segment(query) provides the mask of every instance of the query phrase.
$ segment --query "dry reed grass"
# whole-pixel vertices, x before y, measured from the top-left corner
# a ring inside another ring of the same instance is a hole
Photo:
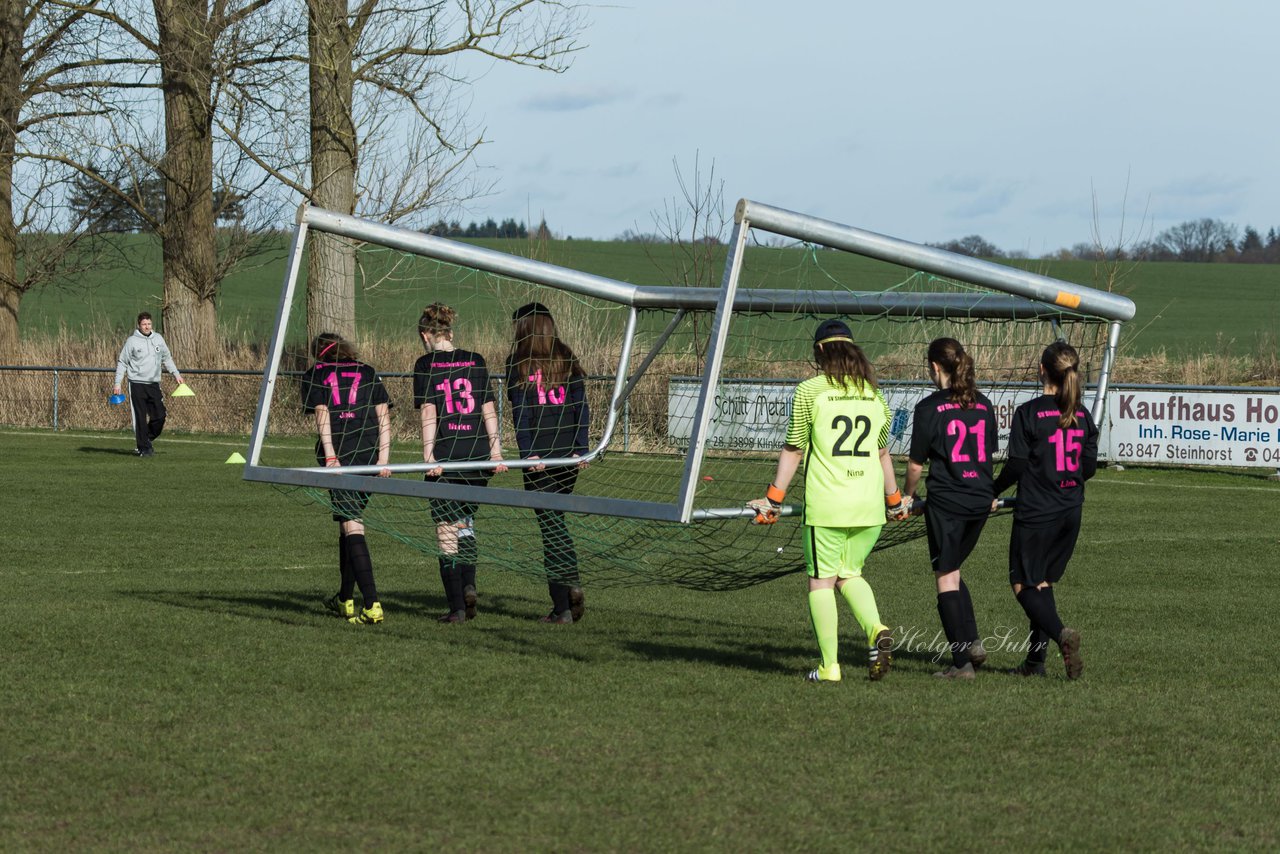
[[[129,408],[108,405],[120,335],[109,328],[94,336],[72,335],[64,329],[54,336],[34,336],[22,342],[22,365],[82,367],[82,371],[0,371],[0,424],[24,427],[48,427],[56,423],[62,429],[129,430]],[[951,335],[964,342],[977,361],[983,387],[1034,379],[1036,360],[1046,340],[1043,325],[969,322],[954,324],[917,322],[896,325],[878,346],[877,371],[886,380],[920,380],[924,345],[937,335]],[[170,423],[176,429],[231,435],[247,435],[256,406],[267,347],[261,342],[229,340],[214,370],[247,372],[243,375],[198,374],[179,361],[198,396],[170,401]],[[1179,358],[1164,351],[1118,359],[1112,382],[1188,385],[1280,385],[1280,364],[1275,336],[1262,336],[1250,351],[1222,335],[1214,352]],[[629,399],[626,429],[631,450],[667,448],[667,379],[701,374],[700,347],[687,335],[674,337],[637,384]],[[544,298],[559,321],[562,337],[573,345],[589,375],[609,378],[617,368],[621,342],[596,311],[584,310],[570,295],[550,294]],[[725,360],[724,376],[792,380],[809,375],[808,341],[760,338]],[[361,358],[387,374],[408,373],[423,350],[415,336],[402,339],[361,342]],[[468,328],[463,322],[456,344],[484,354],[493,374],[500,376],[509,346],[508,328]],[[277,385],[271,434],[308,435],[313,428],[296,403],[297,386],[286,378]],[[417,441],[419,431],[409,377],[386,377],[391,398],[399,404],[392,416],[397,443]],[[614,384],[609,379],[588,382],[588,399],[594,414],[593,438],[601,431]],[[1065,332],[1091,360],[1099,358],[1105,325],[1079,325]],[[294,348],[281,360],[284,371],[306,368],[306,354]],[[641,339],[632,354],[632,370],[648,349],[649,342]]]

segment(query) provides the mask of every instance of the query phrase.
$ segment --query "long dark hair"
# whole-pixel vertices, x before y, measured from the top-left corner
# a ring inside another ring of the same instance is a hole
[[[572,349],[559,338],[557,327],[549,311],[539,303],[531,303],[518,309],[513,316],[513,344],[507,361],[512,367],[514,382],[528,385],[531,378],[540,372],[544,387],[562,386],[573,377],[585,376],[585,373]]]
[[[928,347],[927,358],[930,362],[938,364],[950,378],[950,401],[966,409],[971,408],[975,405],[977,391],[974,361],[955,338],[944,337],[933,340]]]
[[[1047,347],[1043,352],[1040,363],[1049,382],[1057,387],[1055,398],[1059,408],[1059,427],[1070,427],[1076,425],[1076,411],[1080,404],[1082,396],[1082,389],[1078,371],[1079,357],[1074,347],[1064,341],[1057,341]]]
[[[815,343],[813,349],[813,358],[818,367],[832,385],[837,385],[848,391],[851,387],[855,390],[868,386],[872,389],[878,389],[874,368],[863,351],[857,344],[847,340],[832,340],[821,344]]]
[[[317,335],[312,344],[312,355],[316,362],[353,362],[358,360],[357,353],[355,346],[340,335],[336,333],[325,332]]]

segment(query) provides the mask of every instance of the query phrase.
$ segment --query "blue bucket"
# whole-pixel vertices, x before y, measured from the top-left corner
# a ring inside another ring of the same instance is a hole
[[[124,403],[126,399],[125,395],[121,394],[114,394],[109,397],[109,403],[112,405],[119,405]]]

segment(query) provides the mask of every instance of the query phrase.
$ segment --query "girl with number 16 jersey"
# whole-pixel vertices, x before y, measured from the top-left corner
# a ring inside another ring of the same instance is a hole
[[[1025,676],[1044,675],[1045,652],[1050,639],[1059,643],[1069,680],[1081,676],[1080,632],[1063,625],[1056,608],[1054,585],[1062,578],[1079,535],[1085,483],[1096,472],[1098,432],[1091,415],[1082,404],[1082,385],[1078,371],[1079,356],[1072,346],[1060,340],[1046,348],[1041,357],[1039,372],[1044,394],[1018,407],[1013,416],[1007,462],[993,487],[997,496],[1016,481],[1018,488],[1009,552],[1010,584],[1031,625],[1027,658],[1014,672]]]
[[[974,678],[974,668],[986,662],[986,652],[980,640],[970,594],[961,576],[961,567],[974,548],[989,516],[993,497],[993,457],[997,450],[998,436],[992,403],[976,387],[974,361],[956,339],[939,337],[929,345],[926,357],[930,378],[939,389],[919,402],[914,411],[912,436],[904,492],[911,497],[927,462],[929,471],[925,519],[929,552],[937,590],[937,608],[952,655],[952,666],[934,675],[942,678],[968,680]]]

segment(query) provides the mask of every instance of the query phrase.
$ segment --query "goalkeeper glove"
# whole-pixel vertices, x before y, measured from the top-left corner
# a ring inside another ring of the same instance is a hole
[[[766,496],[764,500],[757,499],[748,505],[757,510],[754,520],[754,524],[772,524],[776,522],[785,496],[785,491],[770,483],[766,492]]]
[[[907,517],[909,505],[904,502],[900,491],[895,488],[894,492],[885,496],[886,514],[886,518],[890,520],[900,520]]]

